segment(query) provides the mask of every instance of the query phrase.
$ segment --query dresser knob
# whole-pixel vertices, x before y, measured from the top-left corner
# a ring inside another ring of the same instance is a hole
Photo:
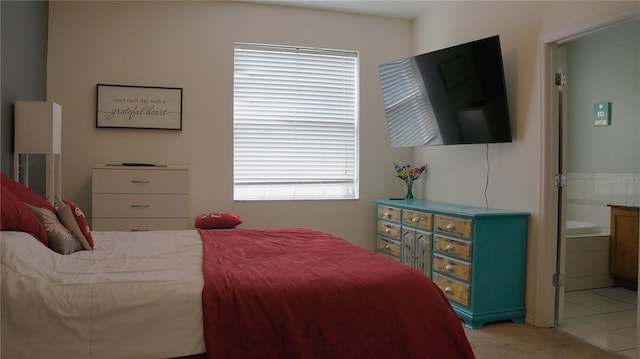
[[[454,271],[454,266],[452,264],[448,264],[445,266],[445,270],[450,271],[450,272]]]
[[[392,231],[391,228],[387,228],[389,227],[385,228],[384,232],[386,233],[390,233]]]
[[[445,249],[447,252],[452,250],[454,249],[454,245],[452,244],[448,244],[445,248]]]
[[[392,215],[388,212],[386,212],[382,215],[385,217],[389,217]]]
[[[446,225],[446,230],[450,232],[454,231],[455,229],[455,225],[451,223],[450,223]]]
[[[453,290],[451,286],[448,286],[444,288],[444,292],[448,294],[453,294]]]
[[[390,249],[392,247],[388,244],[387,244],[383,247],[386,249]]]
[[[411,217],[411,221],[415,223],[415,222],[419,222],[420,220],[421,219],[417,217],[413,217],[412,219]]]

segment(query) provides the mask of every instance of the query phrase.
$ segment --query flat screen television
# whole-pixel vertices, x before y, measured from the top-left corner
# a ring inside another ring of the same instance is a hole
[[[499,36],[494,36],[419,55],[386,63],[379,66],[379,72],[390,142],[392,147],[408,147],[432,145],[445,145],[511,142],[512,138],[502,58]]]

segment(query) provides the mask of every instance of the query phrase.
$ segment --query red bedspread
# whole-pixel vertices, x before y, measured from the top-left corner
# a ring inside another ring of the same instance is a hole
[[[208,358],[223,359],[240,358],[473,358],[473,354],[459,320],[441,291],[425,276],[413,269],[373,253],[329,234],[302,228],[256,230],[248,229],[200,231],[204,247],[204,264],[203,314],[205,341]]]

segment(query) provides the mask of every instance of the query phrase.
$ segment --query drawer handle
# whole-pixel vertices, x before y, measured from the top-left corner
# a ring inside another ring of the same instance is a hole
[[[151,182],[151,181],[135,180],[131,180],[131,183],[138,184],[147,184]]]
[[[384,232],[386,233],[390,233],[392,230],[393,229],[386,227],[388,228],[385,228]]]
[[[392,247],[388,244],[387,244],[383,247],[386,249],[390,249]]]
[[[417,217],[413,217],[412,219],[411,217],[411,221],[415,223],[415,222],[419,222],[420,220],[421,219]]]
[[[445,227],[448,232],[453,232],[455,229],[456,228],[454,224],[450,223],[445,226],[447,227]]]
[[[445,247],[445,251],[447,251],[447,252],[452,250],[454,249],[454,245],[453,244],[449,244]]]
[[[451,286],[448,286],[444,288],[444,292],[448,294],[453,294],[453,290]]]
[[[391,214],[388,212],[384,212],[383,216],[386,217],[391,217]]]
[[[131,204],[133,205],[129,205],[133,208],[147,208],[151,206],[149,205],[145,205],[135,204]]]
[[[445,270],[450,271],[448,272],[453,272],[454,270],[454,266],[452,264],[448,264],[445,266]]]

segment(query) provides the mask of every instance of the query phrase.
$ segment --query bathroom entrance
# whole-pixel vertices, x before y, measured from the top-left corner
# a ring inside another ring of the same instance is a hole
[[[616,217],[616,207],[637,208],[640,204],[640,127],[638,101],[640,97],[639,57],[640,19],[634,18],[575,38],[559,45],[557,54],[558,64],[566,64],[566,86],[559,89],[558,110],[564,120],[559,121],[560,144],[559,169],[567,176],[559,190],[558,231],[558,267],[564,281],[558,290],[556,304],[556,326],[605,349],[625,355],[636,349],[637,268],[638,236],[637,215],[634,230],[632,217]],[[624,257],[626,269],[623,275],[616,275],[615,266]],[[622,225],[632,243],[620,242]],[[636,262],[630,264],[626,258],[634,254]]]

